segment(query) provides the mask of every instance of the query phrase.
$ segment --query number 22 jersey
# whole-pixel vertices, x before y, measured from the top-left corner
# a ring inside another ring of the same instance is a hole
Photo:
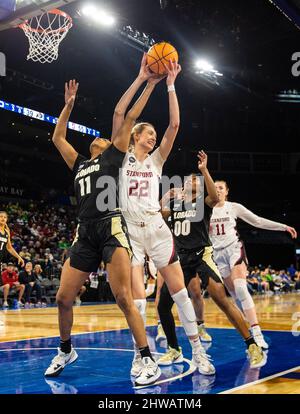
[[[164,161],[158,148],[142,162],[136,159],[135,153],[127,152],[123,162],[122,172],[120,178],[120,206],[125,219],[132,222],[148,222],[151,217],[160,211],[159,196],[159,181],[161,177]]]

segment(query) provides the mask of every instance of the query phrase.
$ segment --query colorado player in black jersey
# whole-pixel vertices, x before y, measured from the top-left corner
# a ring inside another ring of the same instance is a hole
[[[243,337],[247,346],[251,367],[262,366],[265,362],[264,355],[250,334],[248,328],[241,312],[227,297],[221,276],[213,259],[213,251],[209,236],[209,228],[212,209],[218,202],[218,198],[215,186],[207,168],[207,156],[202,150],[198,155],[198,168],[204,178],[205,185],[208,194],[204,199],[204,191],[201,187],[200,177],[194,174],[190,175],[185,181],[183,190],[179,189],[170,190],[161,200],[162,211],[172,230],[184,275],[185,283],[194,303],[198,301],[201,293],[200,284],[202,290],[207,289],[211,297]],[[169,365],[175,362],[182,362],[183,356],[177,341],[174,318],[171,311],[173,301],[165,284],[162,288],[158,308],[160,319],[168,341],[169,351],[157,361],[161,365]]]
[[[0,211],[0,270],[1,272],[2,263],[7,251],[9,253],[17,259],[19,265],[24,266],[24,261],[22,258],[16,251],[13,247],[11,243],[10,234],[10,230],[7,224],[8,218],[8,214],[4,211]]]
[[[143,357],[144,368],[141,372],[142,380],[139,375],[136,379],[136,385],[145,385],[155,382],[160,375],[160,369],[153,359],[149,350],[142,318],[134,304],[131,291],[131,249],[125,221],[118,206],[117,185],[120,169],[129,144],[131,130],[146,104],[156,84],[160,80],[149,73],[149,78],[146,86],[140,97],[128,113],[112,144],[109,140],[97,138],[92,142],[90,147],[91,159],[87,159],[77,153],[73,147],[66,141],[67,123],[73,108],[78,86],[75,80],[70,81],[65,87],[65,106],[59,117],[52,140],[67,164],[74,174],[75,190],[78,206],[78,213],[79,223],[76,236],[70,251],[70,256],[64,264],[61,277],[61,283],[56,298],[59,312],[60,348],[46,371],[44,376],[56,376],[60,374],[66,365],[75,361],[79,357],[71,344],[71,330],[73,322],[73,311],[72,306],[78,292],[90,273],[97,270],[102,259],[106,263],[109,274],[110,286],[118,304],[125,316]]]

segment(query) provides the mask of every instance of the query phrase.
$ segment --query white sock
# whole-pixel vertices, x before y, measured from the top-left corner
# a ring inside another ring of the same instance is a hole
[[[256,326],[251,327],[251,329],[253,336],[262,335],[261,329],[259,325],[254,325]]]
[[[203,350],[203,347],[199,338],[199,337],[195,339],[190,339],[189,337],[189,341],[190,343],[192,348],[192,352],[195,353],[199,352],[199,351]]]
[[[146,307],[147,303],[146,299],[135,299],[134,301],[135,305],[137,308],[143,319],[145,327],[146,325]],[[134,346],[135,354],[139,354],[139,349],[136,344],[133,335],[132,336]]]

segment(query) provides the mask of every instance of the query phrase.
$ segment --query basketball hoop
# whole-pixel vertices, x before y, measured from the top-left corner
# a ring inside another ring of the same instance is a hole
[[[64,39],[72,25],[72,18],[64,12],[58,9],[54,9],[37,16],[33,17],[18,26],[23,30],[29,41],[29,53],[27,56],[27,60],[31,59],[35,62],[46,63],[50,63],[58,58],[58,51],[60,43]]]

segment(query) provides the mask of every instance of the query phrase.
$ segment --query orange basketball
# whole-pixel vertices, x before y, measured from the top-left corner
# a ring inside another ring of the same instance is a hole
[[[151,71],[157,74],[161,75],[166,73],[166,68],[165,70],[164,64],[168,66],[170,60],[178,62],[178,54],[175,48],[170,43],[164,42],[154,44],[147,53],[147,63]]]

